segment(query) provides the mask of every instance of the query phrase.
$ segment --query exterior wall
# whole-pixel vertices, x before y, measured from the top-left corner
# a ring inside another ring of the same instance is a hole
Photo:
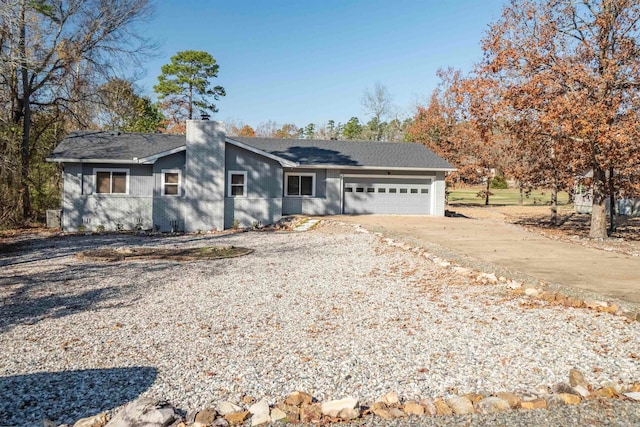
[[[185,199],[184,180],[185,172],[184,168],[186,155],[183,151],[175,154],[158,159],[153,166],[154,183],[153,194],[153,229],[157,231],[166,232],[185,230],[185,219],[184,217],[186,204]],[[162,190],[163,170],[177,170],[181,172],[181,181],[179,187],[179,194],[176,196],[162,196]]]
[[[152,200],[151,193],[153,186],[152,166],[146,165],[77,164],[64,164],[63,181],[63,207],[62,226],[64,231],[76,231],[82,227],[91,232],[100,229],[109,230],[117,230],[152,229]],[[129,169],[129,193],[125,195],[113,194],[96,194],[95,189],[95,180],[94,169]]]
[[[316,197],[291,197],[283,196],[282,215],[300,214],[309,215],[336,215],[342,213],[342,199],[343,175],[385,175],[408,176],[434,176],[432,190],[434,194],[431,205],[431,211],[433,216],[444,216],[445,206],[445,172],[438,172],[422,171],[418,172],[391,170],[341,169],[299,169],[286,169],[284,172],[316,173]]]
[[[433,185],[434,197],[432,207],[432,216],[445,216],[445,195],[446,189],[445,176],[445,172],[441,171],[435,173],[436,177],[435,181]]]
[[[315,183],[316,187],[315,192],[315,197],[302,196],[300,197],[291,197],[283,194],[283,215],[301,214],[308,215],[332,215],[341,213],[341,180],[340,171],[331,169],[301,169],[286,169],[285,172],[298,173],[316,173],[316,178]],[[284,192],[284,185],[281,190]]]
[[[185,225],[184,231],[189,232],[204,231],[216,229],[221,231],[224,227],[225,159],[225,135],[223,126],[220,122],[188,120],[187,125],[186,149],[184,182],[185,199],[184,218]]]
[[[282,168],[278,162],[232,145],[227,145],[225,155],[226,174],[225,179],[225,195],[224,228],[230,228],[235,225],[242,227],[250,227],[256,224],[271,224],[277,222],[282,217],[282,203],[283,175]],[[247,179],[246,185],[247,191],[246,197],[229,197],[228,191],[229,181],[229,171],[247,172]]]

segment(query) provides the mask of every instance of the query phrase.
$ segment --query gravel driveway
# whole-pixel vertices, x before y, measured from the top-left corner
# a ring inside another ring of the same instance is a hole
[[[303,233],[252,232],[227,235],[167,237],[103,236],[65,237],[34,242],[27,250],[0,259],[0,425],[37,424],[45,417],[64,423],[121,405],[139,396],[160,396],[188,411],[222,400],[241,401],[243,395],[269,399],[271,404],[296,390],[308,391],[322,401],[352,395],[368,402],[393,389],[404,399],[445,396],[476,391],[522,391],[566,381],[569,369],[580,368],[594,386],[609,381],[627,383],[640,379],[640,361],[637,357],[640,325],[620,317],[579,309],[530,304],[528,299],[508,293],[501,286],[477,286],[411,252],[388,246],[375,235],[354,232],[354,227],[323,223],[319,228]],[[209,262],[89,262],[71,256],[79,248],[140,245],[161,246],[233,245],[254,248],[253,255]]]

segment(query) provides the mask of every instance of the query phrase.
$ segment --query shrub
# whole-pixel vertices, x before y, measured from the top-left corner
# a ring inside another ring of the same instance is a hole
[[[506,189],[508,188],[508,184],[506,179],[503,175],[499,175],[499,176],[494,177],[491,181],[490,187],[494,189]]]

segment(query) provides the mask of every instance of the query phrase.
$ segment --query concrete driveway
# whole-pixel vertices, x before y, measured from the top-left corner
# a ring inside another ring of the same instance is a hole
[[[596,294],[640,305],[640,258],[586,247],[573,243],[554,240],[527,231],[520,227],[491,219],[458,217],[400,216],[367,215],[363,216],[340,216],[335,218],[342,221],[357,223],[373,231],[380,231],[391,237],[408,239],[415,243],[434,244],[460,255],[497,266],[501,272],[520,274],[589,294]]]

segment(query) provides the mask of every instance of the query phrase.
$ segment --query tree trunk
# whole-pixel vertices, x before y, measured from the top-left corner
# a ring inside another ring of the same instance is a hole
[[[522,207],[524,200],[523,193],[524,193],[522,185],[520,185],[519,188],[519,205],[521,205]]]
[[[30,149],[30,143],[31,116],[30,101],[31,91],[26,60],[27,56],[26,47],[26,0],[21,3],[21,14],[19,46],[20,62],[20,76],[22,88],[23,128],[21,147],[21,166],[20,183],[22,203],[22,221],[31,217],[31,201],[29,185]]]
[[[485,206],[488,206],[489,204],[490,187],[491,179],[487,177],[487,181],[485,195]]]
[[[609,170],[609,175],[608,179],[609,189],[610,213],[610,225],[608,235],[610,236],[617,230],[616,223],[616,202],[615,193],[614,172],[612,165]]]
[[[551,194],[551,221],[554,226],[556,226],[559,224],[558,215],[558,185],[556,177],[554,177],[552,185]]]
[[[193,118],[193,85],[189,85],[189,89],[188,116],[189,120],[192,120]]]
[[[605,202],[606,198],[606,180],[604,172],[600,167],[594,167],[593,172],[593,199],[589,237],[597,239],[602,239],[607,238],[606,206]]]

